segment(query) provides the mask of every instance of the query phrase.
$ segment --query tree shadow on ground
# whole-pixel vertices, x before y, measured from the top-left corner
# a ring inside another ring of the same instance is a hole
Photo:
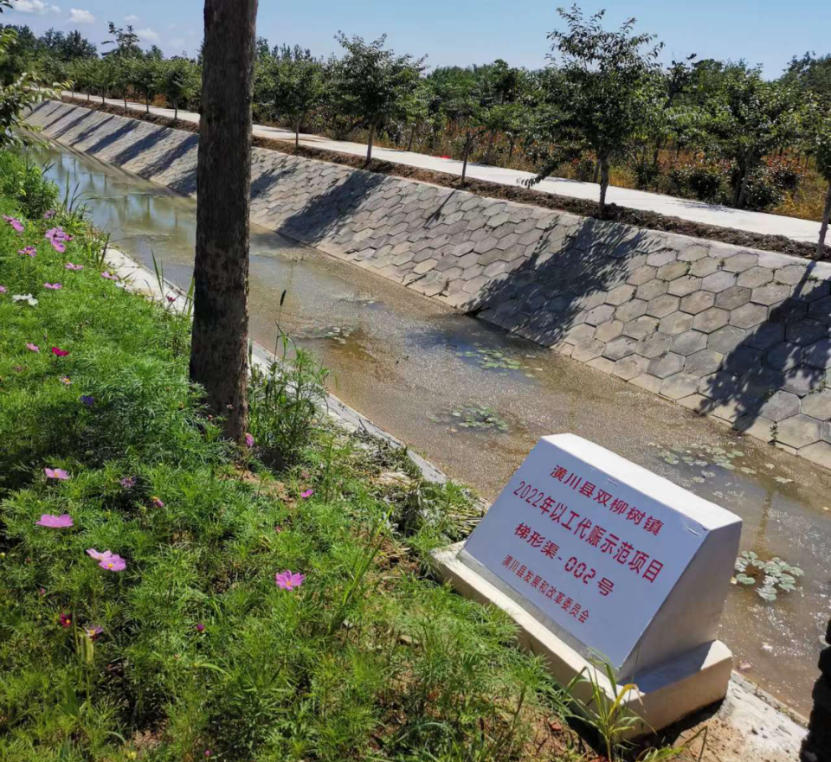
[[[339,182],[327,190],[308,201],[303,208],[283,221],[278,228],[277,232],[308,244],[313,245],[332,235],[348,216],[356,211],[365,198],[388,179],[382,175],[365,172],[350,172],[344,182]],[[346,223],[347,230],[339,234],[340,243],[347,243],[353,238]]]
[[[760,418],[765,425],[776,424],[801,412],[800,399],[825,388],[827,370],[831,365],[831,340],[829,330],[831,299],[828,282],[813,275],[818,263],[808,263],[797,285],[790,289],[786,284],[770,283],[761,298],[774,300],[778,292],[791,294],[769,307],[767,317],[763,322],[747,330],[734,326],[732,332],[724,334],[723,359],[719,370],[701,380],[699,391],[706,399],[700,401],[697,411],[706,414],[713,413],[732,422],[735,429],[745,432],[756,426]],[[736,310],[732,311],[731,323],[737,323]],[[753,309],[764,310],[764,305],[752,304]],[[766,438],[777,439],[774,429]]]
[[[139,123],[135,122],[130,123],[128,122],[119,126],[111,132],[104,135],[92,145],[83,149],[84,152],[94,156],[100,153],[110,146],[131,134],[137,131]],[[102,127],[115,117],[109,117],[108,119],[101,122]],[[76,144],[82,141],[79,135],[73,142]]]
[[[159,127],[140,138],[123,149],[108,160],[111,163],[121,166],[137,158],[142,154],[161,142],[169,133],[168,128],[163,127]]]
[[[613,322],[618,304],[613,289],[624,285],[632,271],[643,265],[649,254],[656,250],[655,238],[646,232],[583,218],[576,226],[566,229],[554,219],[536,245],[530,258],[517,267],[498,275],[483,287],[479,295],[464,307],[467,311],[545,346],[555,347],[566,338],[579,345],[592,341],[597,327]],[[486,252],[480,261],[487,269],[489,256]]]

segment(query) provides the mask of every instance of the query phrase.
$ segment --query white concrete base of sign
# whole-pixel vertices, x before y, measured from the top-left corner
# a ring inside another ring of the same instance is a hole
[[[633,727],[628,736],[633,737],[660,730],[688,715],[725,697],[732,670],[732,652],[720,641],[713,641],[633,678],[639,691],[630,691],[624,703],[643,720],[640,725]],[[458,543],[432,552],[439,576],[463,596],[485,604],[495,605],[509,615],[518,626],[517,645],[527,652],[545,657],[550,674],[562,685],[567,685],[575,676],[592,674],[610,700],[614,700],[614,689],[605,676],[596,670],[591,663],[560,639],[503,591],[461,561],[458,557],[465,543]],[[573,695],[580,701],[589,702],[590,684],[584,682],[574,686]]]

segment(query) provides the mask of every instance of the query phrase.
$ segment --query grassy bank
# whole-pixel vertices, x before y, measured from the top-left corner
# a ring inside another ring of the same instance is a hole
[[[187,377],[189,326],[185,318],[126,292],[100,262],[101,241],[77,213],[56,212],[54,193],[38,182],[36,171],[2,158],[31,188],[5,182],[0,205],[0,268],[0,631],[0,759],[16,762],[95,760],[487,760],[580,758],[570,733],[562,727],[563,695],[538,662],[512,649],[513,627],[501,613],[467,602],[430,580],[425,560],[431,547],[462,538],[471,503],[462,489],[422,483],[404,454],[334,429],[297,402],[278,377],[258,379],[282,391],[275,397],[258,385],[251,446],[240,452],[222,442]],[[281,410],[294,410],[291,426],[281,424]],[[307,366],[305,382],[313,386],[316,368]]]

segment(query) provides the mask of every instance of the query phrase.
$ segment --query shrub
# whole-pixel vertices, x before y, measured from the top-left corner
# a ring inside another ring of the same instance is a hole
[[[0,195],[17,202],[25,217],[41,218],[48,211],[56,208],[58,197],[58,188],[44,177],[44,171],[27,156],[3,150],[0,154]]]

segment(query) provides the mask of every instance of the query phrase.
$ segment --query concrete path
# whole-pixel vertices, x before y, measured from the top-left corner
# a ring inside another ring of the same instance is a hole
[[[650,211],[695,222],[760,234],[781,235],[796,241],[814,243],[818,238],[820,223],[812,221],[763,213],[737,210],[727,207],[625,188],[609,187],[608,202],[643,211]],[[377,159],[459,176],[462,170],[462,162],[413,152],[375,147],[372,156]],[[597,200],[599,193],[597,184],[558,178],[550,178],[537,185],[535,189],[543,192],[582,199]],[[475,164],[468,166],[468,177],[513,186],[534,176],[529,172]],[[302,145],[353,155],[365,156],[366,144],[333,140],[301,132],[300,141]],[[280,128],[254,125],[254,134],[265,138],[294,140],[294,133]],[[198,124],[199,115],[179,109],[178,119]],[[171,118],[175,115],[172,109],[151,107],[151,113]],[[145,105],[127,102],[130,109],[144,111]],[[123,107],[123,100],[107,98],[107,103]],[[100,98],[93,97],[91,101],[100,103]]]

